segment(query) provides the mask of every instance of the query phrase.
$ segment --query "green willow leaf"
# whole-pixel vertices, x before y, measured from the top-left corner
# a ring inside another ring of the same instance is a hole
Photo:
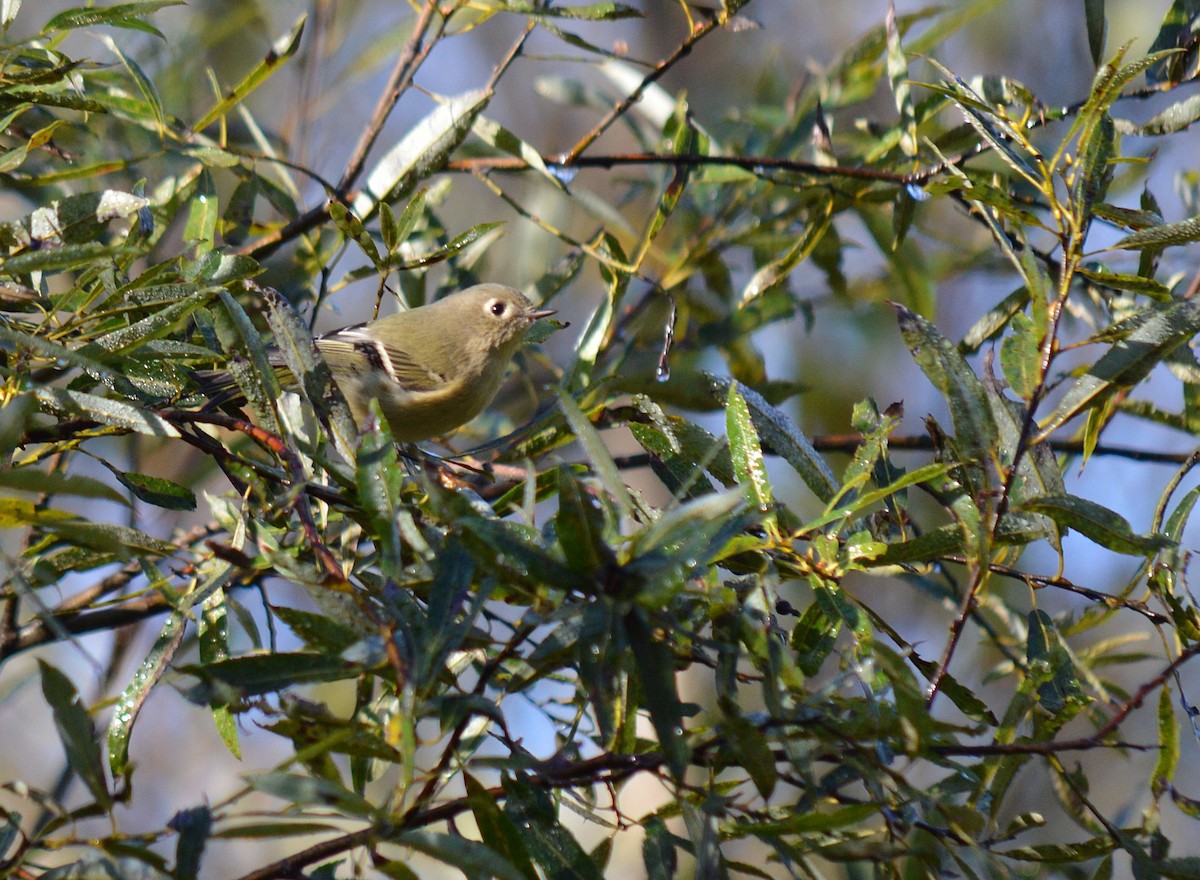
[[[1136,534],[1126,519],[1110,509],[1088,499],[1072,495],[1049,495],[1027,500],[1020,506],[1023,510],[1048,516],[1059,524],[1076,530],[1094,542],[1114,552],[1136,556],[1146,556],[1172,545],[1172,541],[1163,534]]]
[[[99,746],[91,719],[80,701],[75,687],[61,671],[39,659],[38,663],[43,695],[53,712],[54,722],[71,768],[98,804],[108,809],[112,802],[102,765]]]
[[[1113,393],[1136,384],[1146,377],[1152,369],[1179,347],[1200,332],[1200,302],[1188,300],[1163,306],[1155,305],[1139,316],[1139,321],[1132,331],[1117,340],[1110,350],[1093,365],[1064,395],[1055,410],[1042,425],[1036,442],[1043,440],[1059,427],[1084,411],[1101,403]]]
[[[395,843],[408,847],[461,871],[468,877],[493,877],[502,880],[527,880],[527,875],[488,845],[456,835],[444,834],[422,829],[399,834],[393,839]]]
[[[107,735],[108,761],[113,777],[118,779],[130,770],[128,748],[133,726],[150,692],[167,670],[183,640],[187,628],[188,616],[176,610],[169,615],[151,649],[134,674],[131,681],[115,704]]]
[[[603,880],[602,874],[574,836],[558,821],[556,809],[547,794],[525,781],[506,774],[502,780],[505,796],[504,814],[521,830],[521,838],[534,862],[542,867],[545,876],[555,878],[574,878],[578,880]]]
[[[658,737],[660,747],[675,778],[682,779],[690,760],[690,751],[685,739],[682,707],[676,684],[674,655],[667,645],[654,636],[640,609],[634,609],[622,620],[632,653],[645,699],[645,707],[649,712],[652,724]]]
[[[59,415],[92,420],[99,423],[151,436],[178,438],[180,434],[170,423],[156,414],[127,403],[77,391],[53,387],[42,387],[34,390],[34,395],[38,402],[45,410]]]
[[[299,48],[307,16],[302,16],[293,26],[290,32],[279,38],[265,57],[235,86],[230,90],[191,127],[193,131],[200,132],[218,119],[225,116],[242,102],[256,89],[274,75],[279,69]]]
[[[1134,232],[1117,241],[1109,249],[1139,250],[1150,248],[1159,248],[1182,245],[1200,240],[1200,217],[1194,217],[1175,223],[1167,223]]]
[[[897,313],[902,336],[918,366],[947,401],[955,429],[955,438],[962,453],[973,461],[985,461],[994,442],[996,427],[985,389],[977,376],[954,346],[926,319],[893,302],[893,307]]]

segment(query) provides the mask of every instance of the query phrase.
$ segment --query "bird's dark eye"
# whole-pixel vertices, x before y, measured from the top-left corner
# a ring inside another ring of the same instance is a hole
[[[506,304],[501,301],[493,301],[488,308],[493,316],[500,317],[504,315],[506,311]]]

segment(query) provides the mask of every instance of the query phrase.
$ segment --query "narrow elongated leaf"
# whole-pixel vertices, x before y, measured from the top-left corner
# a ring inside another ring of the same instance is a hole
[[[267,321],[273,332],[274,346],[293,375],[297,377],[306,397],[314,406],[333,439],[340,454],[348,461],[354,461],[354,449],[359,432],[346,402],[338,389],[328,366],[319,355],[307,326],[300,319],[291,304],[277,291],[271,288],[264,288],[264,300],[267,306]]]
[[[1177,348],[1200,331],[1200,302],[1188,300],[1164,306],[1152,306],[1135,329],[1123,338],[1117,340],[1110,350],[1093,365],[1066,393],[1055,410],[1042,426],[1038,439],[1043,439],[1060,426],[1085,410],[1096,405],[1118,390],[1133,386],[1147,376],[1151,370]]]
[[[625,630],[634,658],[645,699],[645,708],[649,711],[650,717],[669,768],[677,779],[682,779],[691,755],[684,736],[682,707],[676,685],[674,656],[667,645],[655,638],[640,609],[633,609],[623,620]]]
[[[722,718],[721,726],[725,733],[726,743],[731,752],[735,755],[739,765],[747,772],[761,796],[766,800],[771,797],[778,779],[775,757],[767,738],[758,727],[740,714],[731,713]]]
[[[82,392],[52,387],[41,387],[34,390],[34,396],[45,409],[59,415],[88,419],[104,424],[156,437],[180,437],[179,432],[167,421],[154,413],[139,408],[130,404]]]
[[[593,21],[600,20],[606,21],[627,18],[643,18],[645,14],[634,7],[614,2],[598,2],[567,6],[550,6],[523,0],[506,0],[505,8],[510,11],[534,15]]]
[[[901,305],[893,303],[898,316],[902,336],[916,363],[946,400],[954,423],[956,441],[962,453],[975,461],[985,461],[996,435],[996,428],[986,393],[979,379],[952,343],[943,336],[932,323]]]
[[[109,765],[114,778],[124,775],[129,768],[128,751],[133,726],[147,697],[169,666],[183,640],[187,624],[187,617],[179,612],[172,612],[163,626],[153,646],[134,674],[131,681],[115,704],[107,735]]]
[[[301,16],[289,33],[279,38],[265,57],[235,86],[192,126],[192,130],[197,132],[201,131],[213,122],[229,113],[232,109],[244,101],[246,97],[271,77],[298,49],[306,20],[306,16]]]
[[[1175,718],[1173,694],[1169,688],[1163,686],[1160,690],[1157,710],[1158,730],[1158,754],[1151,780],[1151,790],[1157,797],[1169,787],[1174,777],[1180,756],[1180,727]]]
[[[76,773],[96,802],[106,808],[112,804],[101,761],[100,749],[90,717],[80,702],[74,686],[60,670],[38,659],[43,695],[53,712],[54,722],[71,768]]]
[[[368,818],[375,816],[376,808],[371,802],[330,779],[283,772],[272,772],[248,777],[247,781],[251,787],[299,806],[320,805],[332,806],[350,815]]]
[[[97,498],[126,504],[124,496],[110,486],[94,478],[76,474],[68,474],[60,472],[49,472],[33,467],[25,467],[14,469],[0,470],[0,487],[16,491],[31,492],[48,495],[68,495],[89,498]]]
[[[1105,0],[1085,0],[1084,7],[1089,50],[1093,64],[1098,67],[1103,61],[1105,42],[1107,31],[1107,23],[1105,13]]]
[[[734,471],[739,483],[748,489],[752,502],[764,513],[770,510],[773,501],[771,488],[758,435],[753,423],[745,398],[739,391],[736,383],[730,383],[726,403],[726,423]]]
[[[559,189],[565,189],[561,180],[547,168],[539,152],[512,132],[497,122],[484,115],[478,115],[472,126],[473,133],[486,143],[495,148],[518,158],[551,182],[552,186]]]
[[[358,674],[358,668],[338,658],[307,652],[288,652],[237,657],[199,666],[183,666],[182,670],[207,681],[219,682],[232,688],[242,695],[269,693],[291,686],[350,678]]]
[[[1062,525],[1076,530],[1101,546],[1118,553],[1137,556],[1144,556],[1170,546],[1173,542],[1163,534],[1139,534],[1134,531],[1126,519],[1110,509],[1088,499],[1071,495],[1057,495],[1030,499],[1022,504],[1022,509],[1031,512],[1044,514]]]
[[[443,166],[450,154],[468,135],[477,117],[486,107],[492,96],[491,90],[478,90],[462,94],[446,101],[413,127],[406,136],[382,158],[368,176],[364,189],[353,204],[353,211],[364,220],[369,219],[380,201],[391,202],[404,197],[418,183]]]
[[[524,880],[539,880],[518,828],[500,808],[491,794],[470,773],[463,773],[470,806],[484,844],[518,871]]]
[[[605,539],[605,521],[602,503],[593,493],[569,468],[559,467],[558,472],[558,497],[559,507],[555,517],[555,530],[565,558],[570,566],[580,572],[594,574],[600,572],[605,566],[615,563],[614,554]]]
[[[833,471],[800,430],[792,419],[752,389],[739,382],[738,392],[744,400],[764,447],[781,456],[800,476],[821,502],[827,502],[836,495],[839,483]],[[727,390],[729,380],[714,379],[715,388]]]
[[[104,7],[73,8],[58,14],[43,26],[42,33],[101,25],[105,25],[145,30],[158,36],[163,37],[158,31],[139,19],[165,7],[183,4],[184,0],[140,0],[140,2],[133,2]],[[136,28],[135,23],[142,25]]]
[[[554,878],[577,878],[581,880],[603,880],[602,874],[575,838],[559,822],[555,809],[547,794],[512,776],[505,775],[502,781],[505,794],[504,812],[521,831],[522,840],[534,862],[542,867],[544,876]]]
[[[635,509],[634,502],[628,491],[620,471],[603,441],[599,433],[572,397],[559,388],[559,403],[575,437],[583,447],[588,458],[604,486],[615,497],[622,514],[632,514]]]
[[[1150,248],[1162,248],[1187,244],[1200,240],[1200,217],[1193,217],[1186,220],[1174,223],[1167,223],[1134,232],[1124,237],[1111,246],[1112,249],[1139,250]]]
[[[528,880],[527,875],[490,847],[481,843],[457,835],[441,834],[426,830],[415,830],[399,835],[394,839],[397,844],[409,847],[446,864],[461,870],[467,877],[486,876],[500,878],[504,880]]]
[[[166,509],[188,511],[195,510],[197,505],[195,494],[185,486],[165,478],[130,472],[123,472],[110,466],[116,478],[140,500],[152,505]]]
[[[662,819],[657,816],[652,816],[643,823],[645,834],[642,851],[648,880],[673,880],[677,867],[677,856],[671,834]]]
[[[1160,57],[1146,70],[1146,80],[1151,86],[1180,83],[1196,75],[1200,58],[1197,53],[1195,21],[1200,11],[1200,5],[1194,0],[1174,0],[1166,14],[1150,50]],[[1166,52],[1173,49],[1184,50],[1179,52]]]
[[[172,876],[174,880],[194,880],[198,877],[203,854],[212,831],[213,815],[211,808],[204,806],[179,811],[172,817],[167,826],[179,835],[176,847],[175,867]]]

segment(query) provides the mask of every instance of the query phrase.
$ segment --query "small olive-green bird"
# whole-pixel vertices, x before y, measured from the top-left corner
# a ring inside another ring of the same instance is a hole
[[[552,310],[536,308],[521,292],[503,285],[489,283],[472,286],[427,305],[410,309],[367,323],[350,326],[316,338],[316,344],[359,425],[363,424],[372,400],[378,400],[396,441],[415,442],[450,433],[485,409],[498,392],[507,366],[534,321],[556,313]],[[216,405],[237,401],[241,396],[231,376],[223,371],[197,373],[198,380]],[[269,357],[285,382],[295,382],[277,353]]]

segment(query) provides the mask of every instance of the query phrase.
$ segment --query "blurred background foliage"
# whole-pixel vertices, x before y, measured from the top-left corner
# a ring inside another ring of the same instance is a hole
[[[501,0],[128,3],[88,7],[7,0],[0,51],[0,450],[0,877],[277,877],[1198,877],[1194,671],[1200,624],[1188,585],[1200,380],[1196,356],[1200,175],[1195,166],[1197,3],[978,1],[957,4]],[[424,302],[481,280],[504,282],[557,309],[564,325],[528,345],[494,409],[421,457],[351,423],[342,405],[319,394],[282,395],[262,365],[272,344],[318,389],[310,334]],[[250,401],[244,416],[205,410],[192,371],[230,366]]]

